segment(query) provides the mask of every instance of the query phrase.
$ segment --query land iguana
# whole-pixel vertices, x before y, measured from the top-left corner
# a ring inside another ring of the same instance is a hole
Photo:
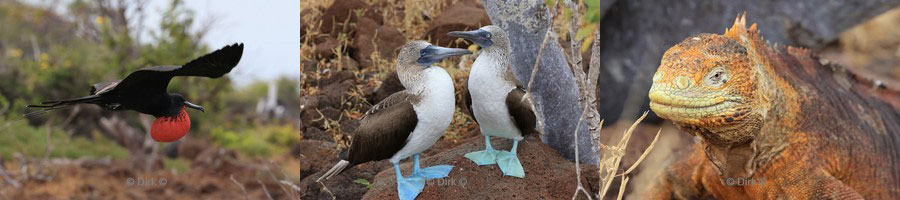
[[[650,195],[653,199],[887,199],[900,197],[900,92],[880,82],[865,78],[835,64],[824,60],[804,49],[770,44],[760,37],[755,24],[746,29],[746,15],[737,17],[733,26],[722,35],[704,34],[688,38],[665,52],[649,93],[651,109],[663,118],[673,122],[680,129],[700,139],[689,152],[669,165],[652,188]]]

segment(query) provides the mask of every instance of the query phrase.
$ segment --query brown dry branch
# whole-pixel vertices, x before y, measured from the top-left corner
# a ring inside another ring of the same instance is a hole
[[[301,188],[299,187],[292,182],[288,180],[281,180],[280,183],[287,186],[295,192],[299,193],[303,191],[303,190],[299,189]],[[334,199],[333,193],[332,196]]]
[[[234,178],[233,174],[231,174],[230,177],[229,177],[232,182],[240,188],[243,193],[244,197],[244,199],[249,199],[249,197],[245,187],[239,182]]]
[[[625,187],[626,181],[624,178],[627,175],[638,166],[654,147],[659,137],[661,129],[656,135],[651,143],[643,152],[639,159],[623,173],[619,174],[616,173],[619,168],[621,161],[624,156],[628,141],[629,141],[634,130],[641,121],[647,116],[648,112],[646,110],[643,115],[635,121],[632,125],[624,134],[616,146],[607,147],[607,152],[600,161],[600,185],[602,189],[597,193],[597,198],[602,198],[608,190],[613,180],[616,176],[622,176],[623,180],[621,187]],[[624,192],[624,188],[620,188],[620,192]],[[619,198],[624,194],[620,193]]]
[[[575,36],[577,27],[582,27],[583,23],[581,16],[583,5],[569,0],[565,0],[566,5],[573,15],[570,19],[567,29],[570,46],[569,51],[566,55],[567,62],[579,88],[581,97],[579,103],[583,110],[576,127],[579,127],[587,120],[593,146],[592,148],[598,157],[603,153],[598,167],[600,178],[600,190],[595,197],[603,199],[613,180],[617,176],[621,176],[621,183],[617,197],[619,200],[623,197],[627,183],[630,178],[626,176],[639,165],[652,149],[658,138],[659,132],[649,146],[637,161],[623,173],[616,174],[625,152],[627,144],[635,128],[646,116],[647,112],[634,122],[630,128],[625,132],[617,145],[611,146],[603,144],[599,141],[603,120],[599,118],[599,114],[596,107],[596,86],[599,76],[600,61],[599,56],[599,33],[594,29],[592,47],[591,62],[586,75],[582,65],[583,59],[580,52],[583,42]],[[581,182],[580,156],[578,152],[578,128],[575,129],[575,144],[576,151],[575,155],[576,167],[577,188],[573,195],[572,199],[577,198],[579,191],[584,192],[589,199],[593,199],[587,192]],[[541,55],[541,51],[551,35],[552,26],[548,31],[541,45],[531,79],[533,80]],[[556,13],[558,1],[554,1],[551,13]],[[550,18],[555,21],[555,17]]]
[[[12,178],[8,172],[6,171],[5,166],[1,165],[0,166],[0,175],[6,183],[11,185],[15,188],[19,188],[21,187],[21,183],[19,183],[16,179]]]
[[[265,194],[269,200],[274,200],[274,199],[270,193],[266,186],[261,180],[257,179],[257,183],[261,185]]]
[[[282,191],[289,196],[289,199],[301,199],[306,193],[302,191],[289,189],[284,183],[278,185],[282,189]],[[264,171],[268,173],[272,180],[278,181],[280,183],[279,178],[278,179],[272,171],[272,170],[270,166],[271,164],[264,166],[265,170]],[[297,192],[298,193],[302,193],[303,195],[298,196]]]

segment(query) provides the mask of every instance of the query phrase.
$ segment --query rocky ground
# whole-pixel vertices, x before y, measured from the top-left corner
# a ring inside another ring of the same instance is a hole
[[[30,160],[22,156],[2,164],[7,172],[25,172],[26,177],[19,177],[15,185],[7,182],[0,188],[0,192],[10,199],[199,199],[203,198],[222,199],[231,199],[237,197],[247,197],[253,199],[264,199],[268,196],[277,199],[299,198],[299,191],[291,189],[291,184],[282,184],[281,180],[290,180],[298,175],[295,169],[299,167],[299,157],[286,153],[274,160],[263,161],[242,156],[233,151],[220,148],[187,136],[178,148],[179,154],[189,162],[185,169],[161,169],[162,162],[158,163],[149,170],[142,170],[130,160],[92,159],[69,160],[65,159]]]

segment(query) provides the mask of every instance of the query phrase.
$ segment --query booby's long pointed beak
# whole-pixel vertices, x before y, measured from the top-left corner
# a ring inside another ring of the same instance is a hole
[[[417,61],[418,63],[423,65],[428,66],[441,60],[442,59],[453,56],[459,56],[473,53],[465,49],[451,48],[442,47],[433,45],[431,45],[423,49],[419,58]]]
[[[481,29],[470,31],[453,31],[448,33],[449,36],[457,37],[462,38],[475,44],[483,48],[486,48],[494,44],[493,43],[490,38],[491,38],[491,33]]]
[[[203,107],[193,103],[186,101],[184,103],[186,107],[192,108],[198,110],[202,112],[206,112],[205,111]]]

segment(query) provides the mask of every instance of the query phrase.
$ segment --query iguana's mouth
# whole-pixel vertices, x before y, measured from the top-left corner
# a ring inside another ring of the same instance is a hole
[[[740,97],[729,96],[718,93],[703,93],[687,91],[680,91],[676,92],[654,88],[649,93],[650,101],[650,108],[661,117],[679,123],[704,126],[709,125],[722,125],[734,122],[747,113],[743,108]]]

